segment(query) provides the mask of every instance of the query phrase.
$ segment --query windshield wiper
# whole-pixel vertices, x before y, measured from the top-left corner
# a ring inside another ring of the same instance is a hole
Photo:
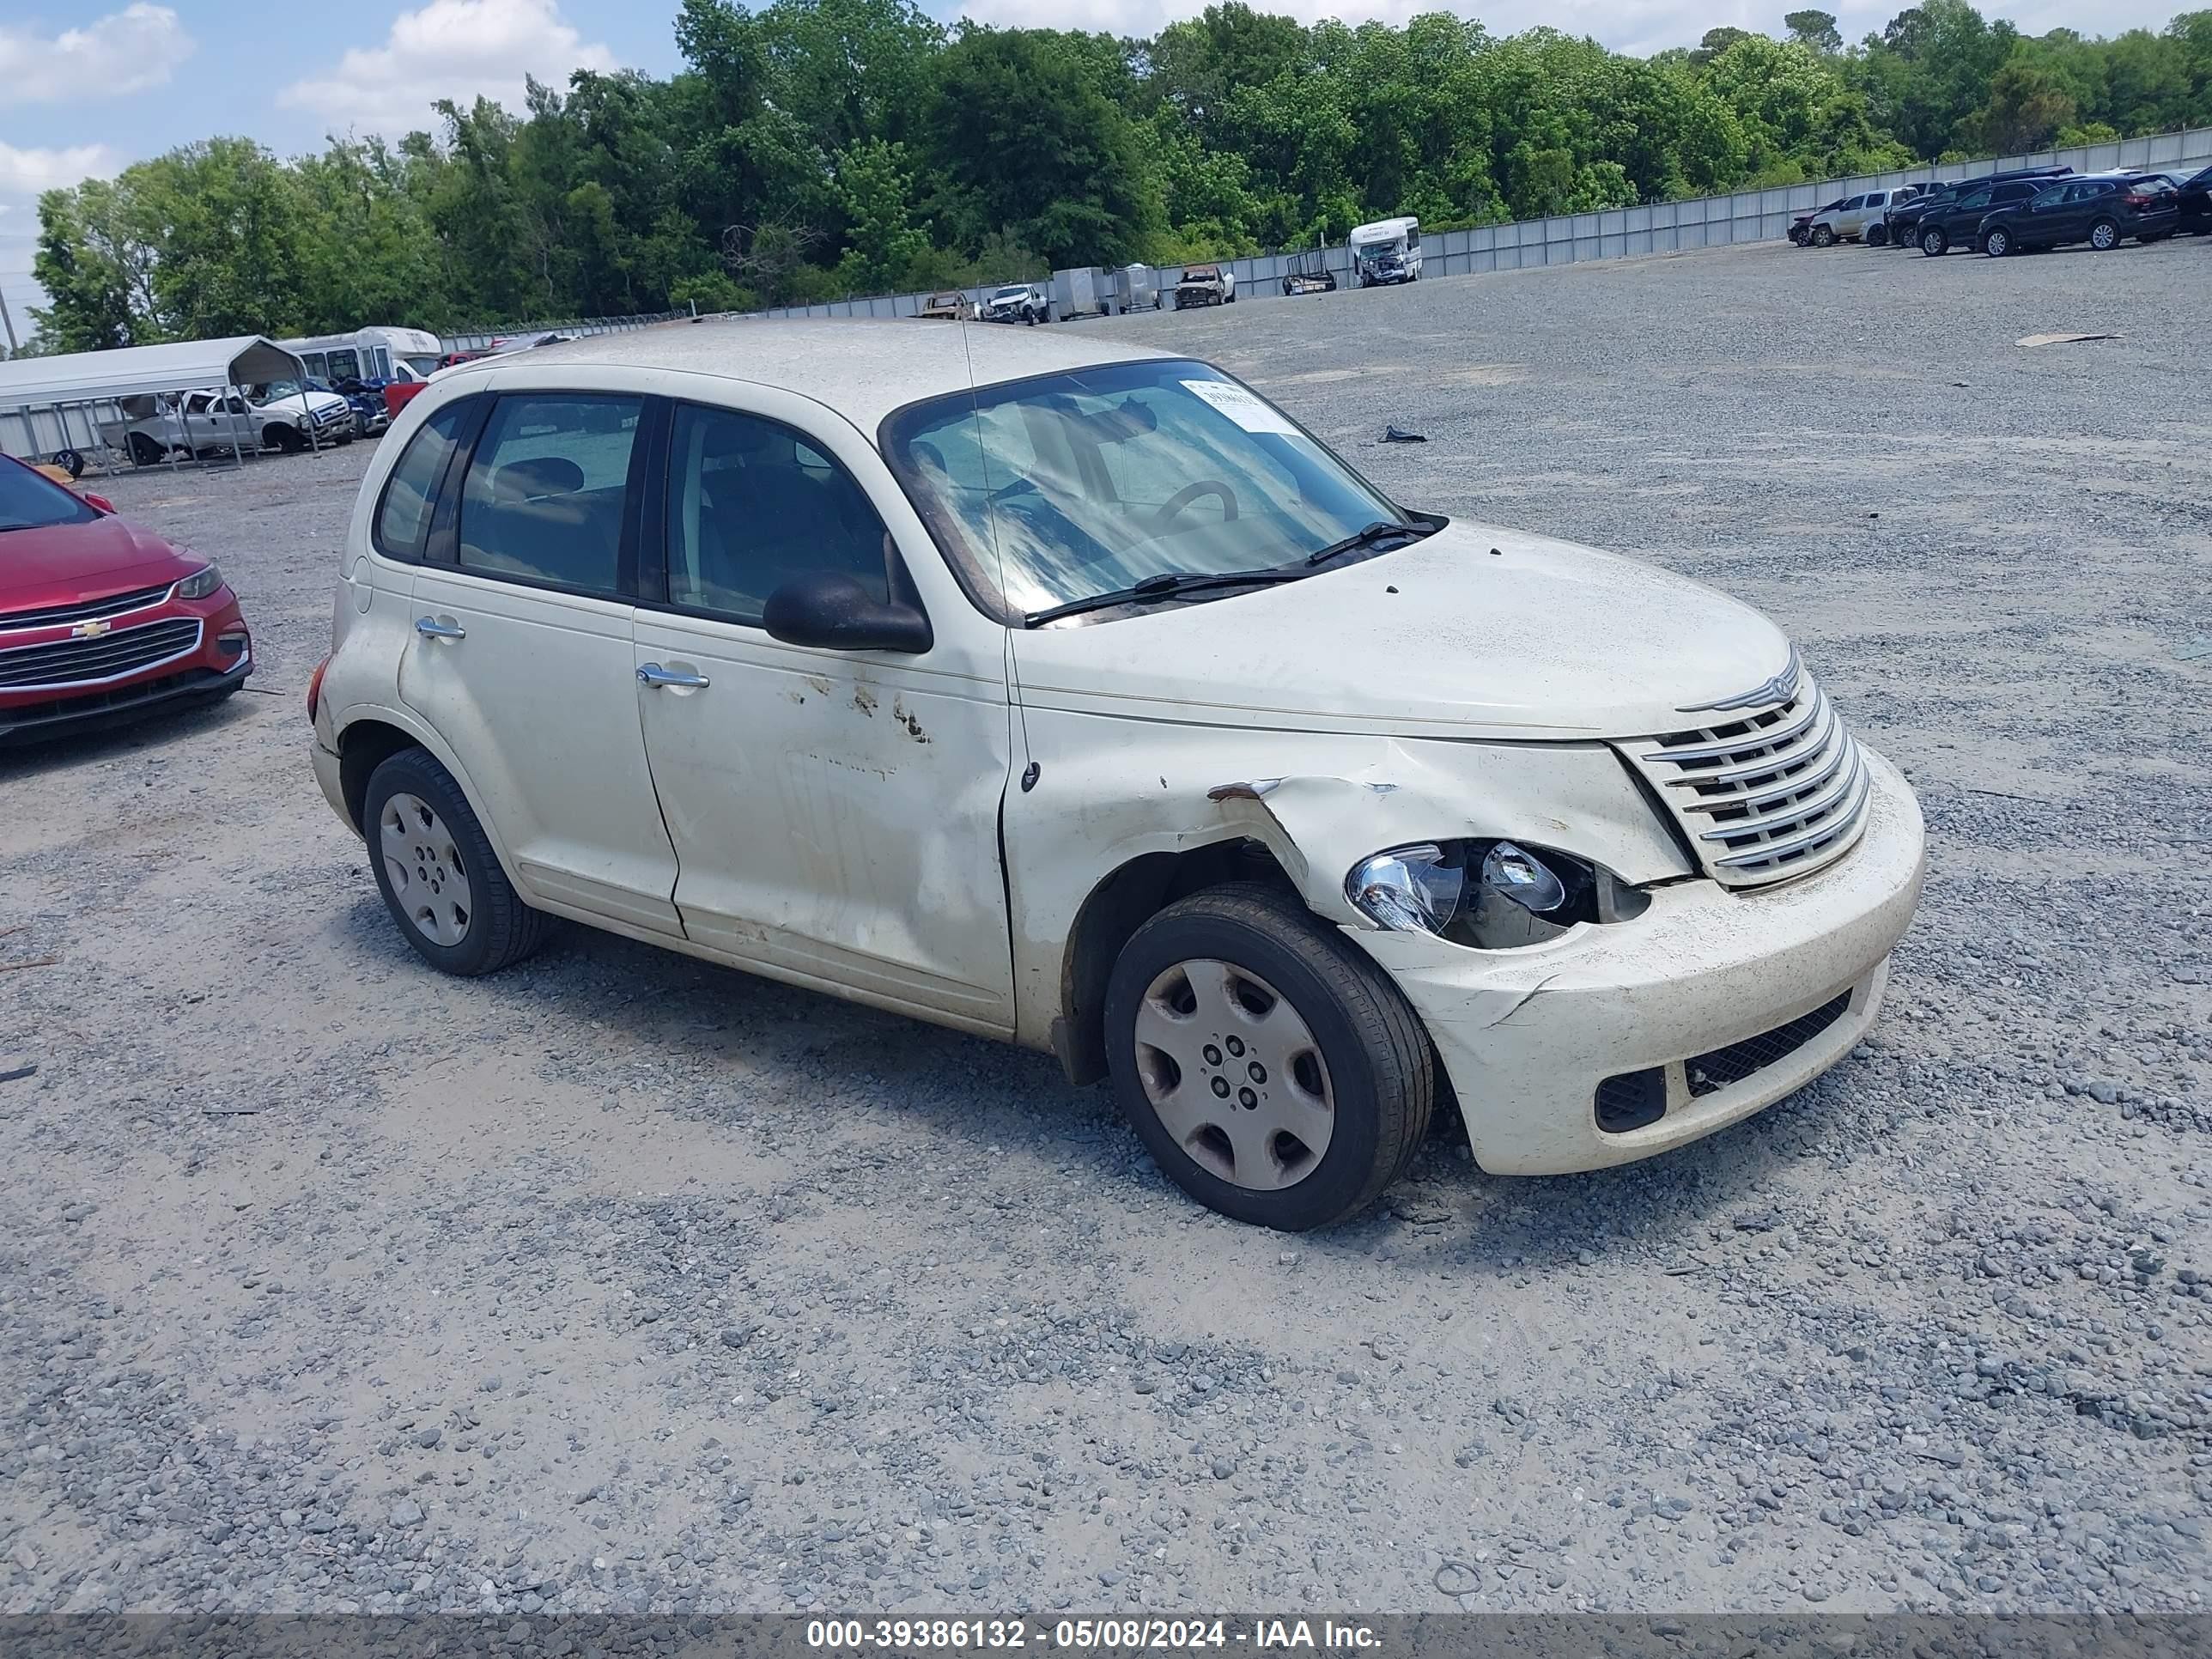
[[[1304,572],[1273,568],[1236,572],[1212,573],[1167,572],[1148,576],[1127,587],[1091,595],[1026,615],[1025,624],[1033,628],[1061,617],[1127,604],[1152,604],[1187,592],[1231,586],[1267,585],[1294,580]]]
[[[1308,566],[1317,565],[1351,551],[1364,548],[1392,536],[1404,536],[1411,539],[1416,539],[1433,532],[1435,526],[1422,524],[1376,520],[1352,535],[1319,549],[1305,556],[1304,563]]]

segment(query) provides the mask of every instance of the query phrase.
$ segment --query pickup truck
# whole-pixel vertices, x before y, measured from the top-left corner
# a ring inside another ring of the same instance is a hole
[[[1235,272],[1212,262],[1186,265],[1175,290],[1175,306],[1176,309],[1235,302],[1236,296]]]
[[[346,399],[333,393],[269,387],[252,398],[218,389],[178,394],[141,394],[119,400],[124,420],[100,423],[101,441],[128,453],[135,465],[156,465],[177,450],[193,456],[230,451],[276,449],[290,453],[314,446],[350,443],[356,431],[354,410]]]

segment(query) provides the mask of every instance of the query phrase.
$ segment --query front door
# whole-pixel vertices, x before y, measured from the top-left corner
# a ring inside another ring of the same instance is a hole
[[[1012,985],[998,823],[1012,754],[1003,652],[978,662],[942,643],[919,655],[793,647],[769,637],[761,620],[768,595],[794,575],[824,571],[849,574],[882,600],[902,568],[877,507],[815,427],[825,416],[801,398],[747,387],[748,410],[678,404],[672,410],[662,513],[665,568],[661,601],[640,603],[635,626],[636,704],[662,811],[680,863],[675,896],[689,937],[783,976],[1002,1036],[1012,1030]]]
[[[414,625],[401,660],[400,694],[446,739],[509,855],[526,895],[662,933],[681,934],[672,896],[677,862],[659,814],[637,723],[632,644],[635,521],[632,473],[643,468],[636,438],[643,400],[632,397],[532,391],[497,398],[459,486],[457,522],[414,575]]]

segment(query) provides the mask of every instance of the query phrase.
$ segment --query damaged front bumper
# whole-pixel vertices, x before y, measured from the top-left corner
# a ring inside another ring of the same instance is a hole
[[[1551,944],[1505,952],[1470,950],[1423,933],[1346,926],[1343,932],[1389,971],[1425,1024],[1460,1102],[1474,1158],[1487,1171],[1503,1174],[1566,1173],[1626,1163],[1675,1147],[1741,1120],[1809,1081],[1847,1054],[1870,1027],[1885,988],[1889,952],[1911,921],[1925,864],[1921,812],[1909,787],[1891,765],[1868,750],[1872,787],[1866,830],[1852,853],[1818,873],[1766,890],[1734,893],[1705,878],[1656,887],[1647,912],[1632,921],[1581,928]],[[1640,1103],[1652,1121],[1615,1130],[1601,1126],[1601,1091],[1616,1123],[1620,1102]]]

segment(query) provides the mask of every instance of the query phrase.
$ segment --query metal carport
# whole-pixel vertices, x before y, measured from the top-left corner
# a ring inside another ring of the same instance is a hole
[[[125,419],[121,399],[220,389],[235,397],[245,386],[288,380],[306,382],[306,368],[298,357],[264,336],[253,335],[0,362],[0,451],[32,459],[74,448],[91,461],[106,449],[98,429],[102,422]],[[304,389],[301,424],[311,444],[320,447]],[[240,422],[232,418],[230,453],[242,462],[247,446],[240,442]],[[174,465],[173,450],[166,458]]]

